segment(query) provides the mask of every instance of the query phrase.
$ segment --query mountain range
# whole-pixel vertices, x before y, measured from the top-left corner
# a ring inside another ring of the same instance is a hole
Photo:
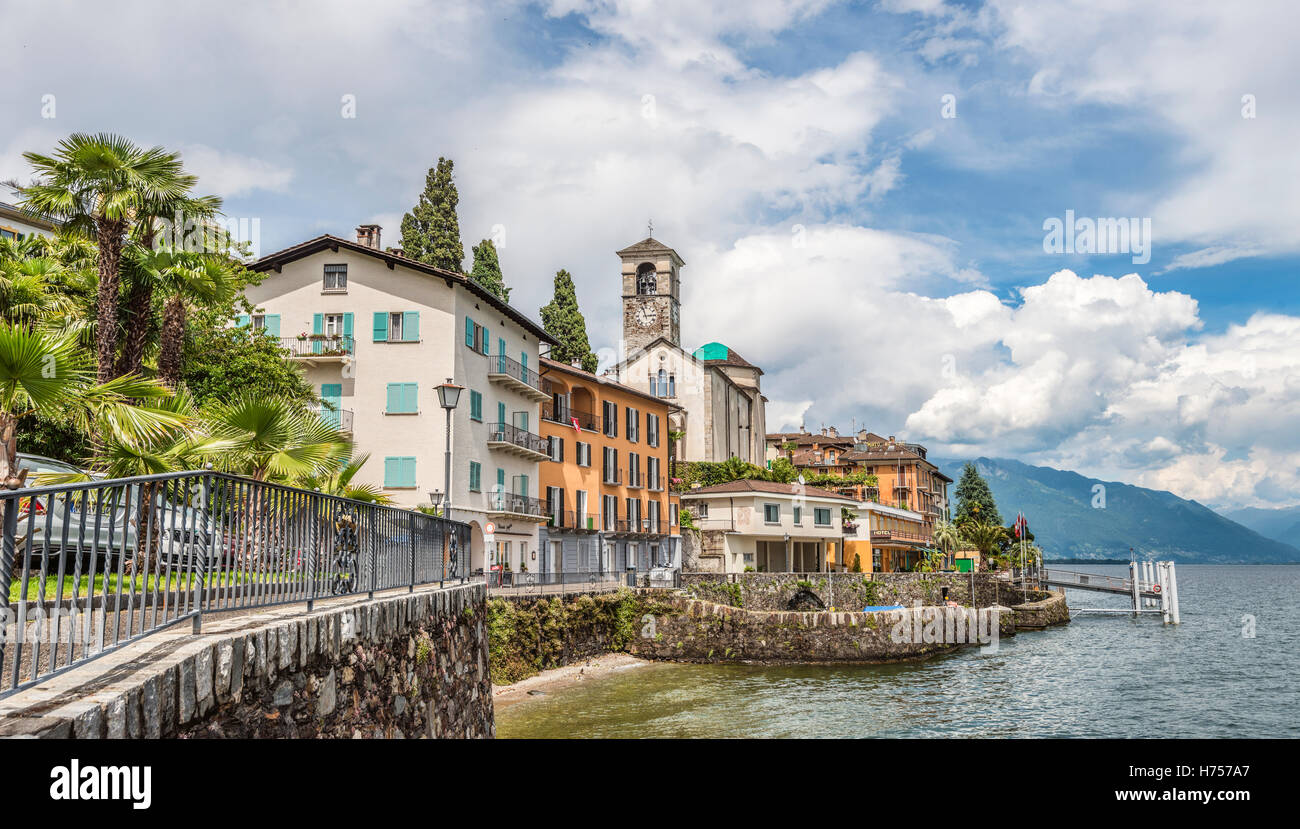
[[[1011,459],[979,457],[971,460],[989,484],[1005,526],[1010,524],[1018,512],[1024,512],[1037,544],[1044,550],[1045,559],[1128,559],[1130,546],[1137,558],[1171,559],[1185,563],[1300,563],[1300,549],[1274,536],[1228,518],[1195,501],[1184,499],[1167,492],[1086,477],[1075,472],[1030,465]],[[948,476],[959,482],[966,460],[930,458]],[[1289,525],[1283,516],[1271,516],[1261,525],[1285,534]],[[1252,514],[1242,517],[1257,522],[1260,517]],[[948,487],[954,502],[955,483]],[[1294,518],[1300,522],[1300,508]]]

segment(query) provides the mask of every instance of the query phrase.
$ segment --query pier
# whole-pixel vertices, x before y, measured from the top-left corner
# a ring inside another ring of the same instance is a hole
[[[1181,624],[1175,564],[1171,561],[1159,562],[1145,562],[1129,561],[1129,578],[1080,572],[1045,566],[1039,571],[1039,582],[1045,586],[1082,590],[1128,596],[1131,601],[1131,608],[1079,608],[1071,613],[1124,614],[1160,614],[1166,624]]]

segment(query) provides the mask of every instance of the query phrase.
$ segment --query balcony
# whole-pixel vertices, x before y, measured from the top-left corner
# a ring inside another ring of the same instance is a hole
[[[631,535],[662,535],[666,530],[666,523],[662,519],[657,521],[647,518],[637,520],[619,519],[612,522],[612,532]]]
[[[492,516],[501,516],[536,520],[540,522],[546,521],[549,517],[545,501],[530,496],[501,492],[494,492],[484,495],[486,512]]]
[[[311,335],[305,338],[289,337],[280,337],[281,348],[287,351],[289,359],[304,363],[310,366],[333,363],[346,363],[353,359],[355,341],[353,337],[337,335]]]
[[[489,382],[496,383],[512,390],[530,399],[538,401],[546,401],[551,399],[551,382],[543,378],[536,372],[503,354],[487,357]]]
[[[345,409],[332,409],[322,406],[313,406],[309,408],[326,423],[344,433],[348,434],[353,433],[354,411]]]
[[[928,535],[892,530],[873,529],[871,532],[871,540],[874,542],[902,542],[914,544],[929,544],[931,539]]]
[[[627,476],[627,486],[633,488],[641,488],[643,485],[643,478],[641,472],[638,470],[629,469]]]
[[[547,439],[510,424],[504,423],[491,423],[489,427],[489,432],[487,441],[489,448],[502,450],[528,459],[541,461],[549,459],[549,443]]]
[[[551,401],[542,404],[542,419],[548,421],[572,427],[575,419],[579,428],[590,431],[599,432],[601,428],[601,417],[588,412],[584,412],[576,409],[562,408],[557,409]]]
[[[606,469],[602,476],[602,483],[610,485],[620,485],[623,483],[621,470],[616,469]]]
[[[594,532],[601,529],[599,516],[595,514],[570,511],[547,509],[547,515],[548,519],[547,526],[552,528]]]

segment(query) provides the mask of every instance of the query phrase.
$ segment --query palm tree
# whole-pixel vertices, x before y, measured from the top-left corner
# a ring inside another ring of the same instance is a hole
[[[0,486],[14,490],[24,484],[27,472],[17,467],[17,433],[21,420],[28,415],[58,411],[70,416],[81,428],[103,435],[106,441],[149,441],[190,423],[186,416],[152,405],[131,406],[127,401],[140,400],[152,404],[168,395],[168,390],[156,382],[129,375],[96,384],[87,354],[71,336],[0,323],[0,444]]]
[[[963,540],[979,551],[983,560],[992,565],[992,553],[1006,537],[1006,529],[1000,526],[971,520],[960,525],[960,532]]]
[[[933,540],[936,546],[947,556],[951,556],[961,542],[961,536],[957,527],[949,521],[936,521],[933,531]]]
[[[353,483],[353,479],[371,456],[367,453],[353,457],[349,446],[348,451],[331,460],[323,473],[299,478],[295,482],[297,486],[318,491],[327,494],[364,502],[385,505],[393,503],[391,497],[385,494],[379,486],[373,484]]]
[[[158,359],[159,378],[173,388],[180,382],[183,368],[183,351],[188,311],[192,304],[217,304],[229,301],[237,292],[238,288],[231,263],[214,254],[195,255],[187,253],[183,259],[164,271],[161,283],[166,297],[164,305],[160,352]]]
[[[28,152],[23,157],[32,165],[38,177],[36,182],[20,188],[24,208],[63,220],[74,229],[93,230],[98,245],[97,342],[97,373],[100,384],[113,378],[118,338],[120,258],[132,225],[142,218],[156,216],[159,205],[184,199],[198,179],[183,172],[179,154],[166,152],[161,146],[143,150],[122,136],[105,133],[94,135],[76,133],[60,142],[54,156]]]

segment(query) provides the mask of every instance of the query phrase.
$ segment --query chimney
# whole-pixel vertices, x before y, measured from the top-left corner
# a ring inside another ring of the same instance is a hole
[[[822,436],[827,436],[827,429],[826,427],[822,427],[820,431],[820,432]]]
[[[582,370],[583,366],[582,360],[578,359],[573,359],[570,364],[573,368]]]
[[[366,247],[377,250],[381,249],[381,226],[376,224],[365,224],[357,227],[356,231],[357,235],[357,243]]]
[[[838,432],[836,427],[833,426],[828,428],[828,432],[830,437],[839,437]]]

